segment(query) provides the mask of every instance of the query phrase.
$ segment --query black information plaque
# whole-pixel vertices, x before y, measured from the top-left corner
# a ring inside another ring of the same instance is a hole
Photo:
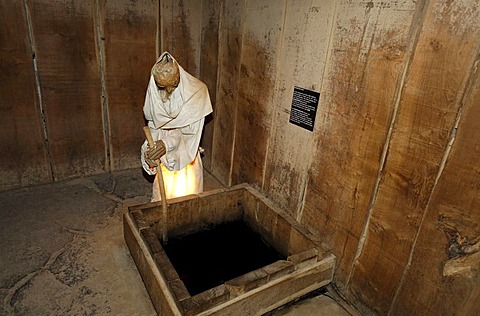
[[[308,130],[313,131],[314,124],[319,100],[320,93],[315,91],[309,90],[295,86],[293,96],[289,122],[296,125]]]

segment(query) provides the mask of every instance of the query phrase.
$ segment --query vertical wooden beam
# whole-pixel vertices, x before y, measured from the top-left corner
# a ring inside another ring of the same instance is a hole
[[[387,159],[371,214],[371,219],[367,231],[365,245],[358,257],[353,272],[350,289],[353,294],[376,312],[382,314],[388,312],[396,291],[401,282],[405,267],[409,265],[410,255],[414,245],[435,185],[441,174],[443,159],[462,99],[474,59],[478,51],[477,45],[480,34],[476,19],[462,23],[463,18],[471,17],[473,2],[455,3],[444,3],[440,1],[430,1],[407,78],[403,95],[399,105],[398,119],[392,137]]]
[[[31,10],[32,28],[37,50],[38,71],[48,133],[48,140],[53,168],[54,179],[63,179],[78,176],[98,173],[106,170],[105,164],[101,92],[100,69],[96,48],[95,29],[94,25],[95,11],[94,2],[69,2],[58,0],[48,1],[32,0],[28,2]]]
[[[216,95],[216,103],[214,116],[214,122],[211,171],[214,176],[226,185],[231,185],[231,180],[230,172],[233,162],[232,158],[235,139],[235,134],[236,118],[238,99],[238,92],[242,46],[244,31],[245,1],[233,0],[225,0],[223,11],[221,15],[219,41],[219,62],[218,87]]]
[[[0,6],[0,19],[3,25],[0,29],[0,116],[0,124],[1,128],[0,141],[2,152],[0,159],[0,190],[50,181],[52,177],[45,145],[45,136],[42,124],[42,115],[34,71],[35,45],[30,42],[26,9],[23,1],[1,1]]]

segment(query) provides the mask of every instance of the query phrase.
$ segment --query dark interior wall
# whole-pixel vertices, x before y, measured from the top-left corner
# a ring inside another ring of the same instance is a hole
[[[144,136],[141,128],[144,124],[143,111],[144,98],[151,68],[156,60],[156,49],[158,6],[158,0],[128,1],[104,0],[99,2],[99,17],[98,24],[102,28],[100,45],[102,45],[104,77],[103,81],[105,94],[104,105],[105,113],[108,118],[108,135],[106,135],[110,170],[120,170],[139,166],[139,147],[143,140]]]
[[[2,18],[0,58],[2,84],[0,105],[2,125],[0,139],[5,153],[0,159],[1,189],[41,183],[109,171],[134,167],[139,165],[138,151],[143,138],[141,128],[144,124],[142,108],[150,67],[155,62],[158,1],[126,1],[102,0],[92,1],[40,0],[22,1],[4,1],[0,2]]]
[[[106,170],[104,147],[103,130],[103,122],[101,102],[101,74],[96,52],[95,7],[94,2],[36,1],[29,1],[24,4],[27,15],[26,23],[31,30],[32,45],[35,55],[34,62],[37,68],[39,96],[44,115],[46,142],[49,160],[52,167],[52,178],[63,179],[73,176],[96,173]]]
[[[32,63],[32,52],[24,7],[21,1],[1,1],[0,6],[0,15],[2,24],[10,20],[9,27],[0,27],[0,138],[2,153],[0,160],[0,188],[7,188],[51,181],[52,176],[51,167],[48,160],[42,123],[42,117],[36,87],[36,80]]]
[[[480,7],[476,0],[438,1],[286,1],[270,0],[52,1],[0,1],[1,23],[12,27],[0,27],[0,141],[5,152],[0,159],[1,189],[138,166],[138,149],[143,137],[140,127],[144,124],[142,110],[149,70],[154,61],[156,50],[169,50],[185,69],[208,84],[215,112],[207,120],[202,141],[205,166],[226,185],[249,181],[264,190],[268,196],[329,245],[338,259],[335,284],[346,297],[365,311],[393,315],[479,314],[480,248],[480,134],[480,79],[478,69],[480,58]],[[294,85],[320,92],[320,102],[313,132],[288,123]]]

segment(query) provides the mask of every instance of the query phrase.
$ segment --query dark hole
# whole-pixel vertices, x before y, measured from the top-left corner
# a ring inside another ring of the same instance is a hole
[[[218,225],[212,228],[181,237],[169,239],[167,245],[162,245],[166,253],[187,289],[192,296],[219,285],[231,279],[285,258],[269,245],[243,221],[236,221]]]

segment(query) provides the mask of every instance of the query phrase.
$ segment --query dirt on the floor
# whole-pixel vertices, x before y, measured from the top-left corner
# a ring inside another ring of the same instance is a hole
[[[1,302],[0,315],[155,315],[155,312],[138,273],[123,240],[122,215],[130,205],[147,203],[150,199],[151,179],[145,178],[141,170],[131,170],[112,174],[106,174],[93,177],[34,187],[0,192],[0,248],[2,252],[0,259],[0,298]]]

